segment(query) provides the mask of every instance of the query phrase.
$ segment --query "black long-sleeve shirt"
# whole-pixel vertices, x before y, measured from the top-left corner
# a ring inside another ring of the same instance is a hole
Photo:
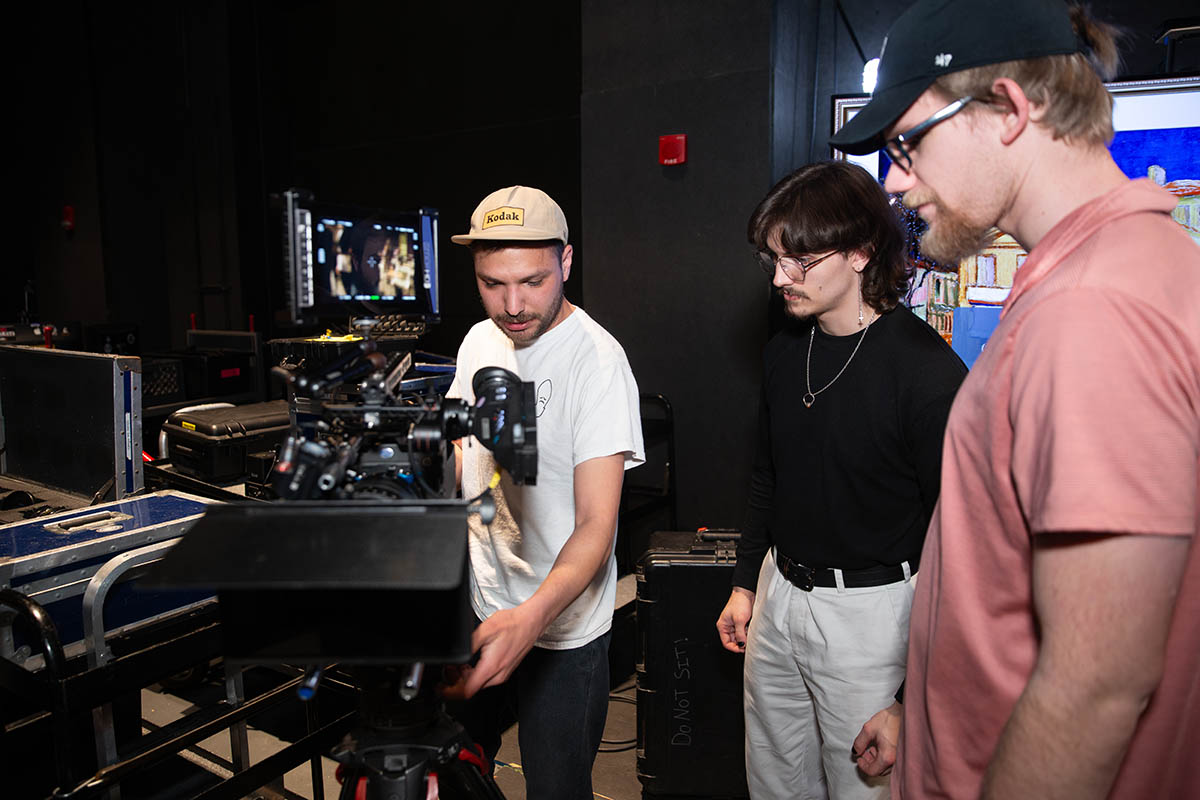
[[[811,409],[804,407],[806,355],[813,323],[798,323],[774,337],[765,348],[757,450],[750,485],[747,518],[739,544],[733,584],[754,591],[762,559],[772,544],[788,557],[807,566],[853,570],[918,560],[938,493],[944,427],[953,398],[967,371],[961,360],[931,327],[901,306],[871,324],[858,351],[842,375],[829,388],[817,394]],[[837,338],[823,333],[818,326],[813,340],[810,370],[813,391],[824,388],[845,364],[862,333]]]

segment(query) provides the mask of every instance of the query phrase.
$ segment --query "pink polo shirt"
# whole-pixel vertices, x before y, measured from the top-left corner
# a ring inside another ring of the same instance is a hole
[[[913,607],[900,758],[892,782],[894,796],[977,798],[984,774],[1008,718],[1034,667],[1038,646],[1031,573],[1032,535],[1043,532],[1078,531],[1185,536],[1193,540],[1170,630],[1164,678],[1139,724],[1110,796],[1121,798],[1200,796],[1200,606],[1200,547],[1195,546],[1200,510],[1200,248],[1169,215],[1177,199],[1148,181],[1139,179],[1081,207],[1059,223],[1034,250],[1018,274],[998,327],[955,398],[945,434],[940,500],[926,540]]]

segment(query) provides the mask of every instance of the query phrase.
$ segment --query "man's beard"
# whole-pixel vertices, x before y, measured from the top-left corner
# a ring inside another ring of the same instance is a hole
[[[560,312],[565,297],[561,292],[545,315],[541,315],[525,313],[514,317],[504,314],[496,315],[493,320],[510,339],[517,345],[528,345],[537,339],[549,329]],[[504,325],[505,323],[516,324],[534,321],[534,326],[521,331],[509,331]]]
[[[947,266],[956,265],[964,259],[981,251],[988,243],[988,234],[992,228],[992,224],[980,225],[971,221],[959,211],[948,209],[933,192],[919,195],[909,192],[905,197],[905,205],[914,208],[930,203],[934,205],[936,213],[926,232],[921,236],[920,247],[922,254]]]
[[[811,309],[807,310],[797,310],[793,308],[787,297],[785,290],[779,288],[778,293],[783,301],[783,307],[786,316],[801,321],[806,321],[814,317],[814,313]],[[799,298],[802,301],[809,301],[812,299],[805,295]]]

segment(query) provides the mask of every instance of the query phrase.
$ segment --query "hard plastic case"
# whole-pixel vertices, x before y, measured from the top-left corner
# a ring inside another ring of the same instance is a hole
[[[714,625],[730,594],[738,533],[730,531],[699,532],[656,532],[637,568],[637,622],[642,659],[637,668],[638,776],[643,785],[644,797],[748,798],[745,779],[742,686],[743,657],[723,649]]]
[[[84,497],[119,498],[136,493],[143,488],[141,363],[139,358],[20,346],[0,346],[0,473]]]
[[[247,474],[247,455],[274,449],[285,437],[290,425],[288,405],[286,399],[240,406],[173,413],[163,425],[168,441],[168,453],[174,467],[182,472],[210,481],[221,481],[239,478]]]

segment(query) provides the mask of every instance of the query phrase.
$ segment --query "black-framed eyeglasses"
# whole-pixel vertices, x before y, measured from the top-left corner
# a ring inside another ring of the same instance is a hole
[[[756,260],[767,275],[773,278],[777,263],[788,278],[795,282],[804,282],[807,272],[823,261],[837,254],[837,250],[807,262],[797,256],[790,255],[778,256],[768,251],[757,251]]]
[[[912,164],[910,153],[920,140],[931,128],[955,115],[976,98],[972,96],[964,96],[941,109],[919,124],[889,139],[885,143],[884,148],[892,162],[899,166],[907,172],[911,170]]]

